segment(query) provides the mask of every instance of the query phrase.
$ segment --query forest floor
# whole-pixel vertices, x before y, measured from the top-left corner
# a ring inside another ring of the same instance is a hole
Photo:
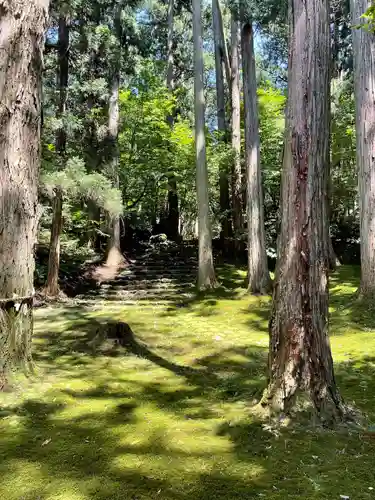
[[[183,304],[155,305],[146,303],[125,307],[117,303],[100,304],[90,309],[62,306],[37,310],[34,349],[36,372],[33,377],[15,379],[13,391],[0,395],[0,498],[7,500],[149,500],[326,499],[366,500],[375,498],[375,435],[353,430],[330,431],[317,428],[286,427],[276,432],[259,420],[251,405],[260,395],[264,387],[268,345],[267,323],[269,312],[269,298],[248,297],[242,287],[244,272],[226,266],[222,271],[223,288],[210,295],[200,295]],[[338,385],[345,399],[367,414],[368,425],[375,421],[375,311],[354,301],[353,295],[358,284],[358,270],[344,266],[331,279],[331,339]],[[109,319],[128,321],[141,348],[141,356],[109,343],[94,347],[92,340],[98,323]]]

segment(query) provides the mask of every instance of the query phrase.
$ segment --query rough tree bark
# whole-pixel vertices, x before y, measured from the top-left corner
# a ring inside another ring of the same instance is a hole
[[[231,105],[232,117],[231,121],[232,127],[232,140],[233,156],[232,179],[232,199],[233,221],[235,236],[236,249],[240,251],[241,245],[240,237],[242,236],[243,228],[242,205],[242,183],[241,160],[241,134],[240,111],[240,79],[239,58],[240,36],[240,26],[237,18],[232,13],[231,28]]]
[[[206,160],[205,125],[204,78],[202,29],[201,12],[201,0],[193,0],[193,27],[194,49],[194,93],[195,115],[195,133],[196,167],[197,200],[198,206],[198,234],[199,246],[198,279],[198,289],[204,289],[211,288],[216,286],[216,280],[213,263],[211,225],[209,211],[208,178]]]
[[[244,105],[245,139],[245,164],[247,179],[247,204],[248,260],[248,289],[250,293],[269,293],[271,286],[266,251],[263,198],[262,177],[260,159],[260,145],[257,98],[256,68],[255,63],[253,30],[251,21],[247,20],[242,12],[242,25],[241,38]]]
[[[375,35],[365,29],[353,29],[354,74],[356,111],[356,138],[357,146],[356,151],[359,185],[361,255],[361,275],[360,294],[367,298],[374,298],[375,292],[375,159]],[[356,26],[364,22],[361,16],[373,3],[369,0],[351,0],[352,24]]]
[[[218,131],[220,135],[220,140],[226,143],[228,140],[228,130],[226,118],[225,107],[226,102],[225,97],[224,72],[225,64],[225,41],[222,37],[221,32],[221,14],[220,5],[218,0],[212,0],[212,11],[214,39],[215,57],[216,81],[217,113],[218,127]],[[220,176],[219,180],[220,194],[220,207],[222,216],[221,225],[221,239],[224,245],[231,234],[230,203],[229,192],[229,172],[227,162],[221,162],[220,167]],[[230,80],[227,84],[230,85]]]
[[[328,334],[328,293],[327,218],[325,197],[327,168],[326,163],[329,140],[329,67],[330,61],[329,0],[289,0],[289,57],[287,125],[282,180],[281,228],[278,247],[278,259],[270,324],[269,385],[262,402],[274,411],[289,413],[293,408],[299,396],[311,404],[320,420],[328,424],[342,420],[345,414],[345,408],[336,386]]]
[[[4,0],[0,6],[0,205],[0,390],[5,386],[7,374],[13,364],[20,363],[27,367],[31,366],[31,341],[33,329],[32,305],[33,301],[34,249],[37,235],[38,215],[38,174],[40,159],[41,89],[42,61],[45,28],[48,11],[48,1],[38,0]]]
[[[179,237],[179,204],[176,175],[171,171],[168,175],[168,212],[166,221],[168,238],[173,241],[177,241]],[[173,52],[174,48],[173,40],[174,30],[174,0],[169,0],[168,9],[168,30],[167,49],[168,55],[167,78],[167,87],[171,94],[174,90],[174,56]],[[172,128],[174,124],[174,119],[173,115],[168,115],[168,122]]]
[[[114,187],[120,188],[119,175],[119,150],[118,141],[119,119],[119,93],[120,79],[121,57],[121,4],[116,7],[114,23],[116,38],[116,57],[110,77],[110,93],[108,111],[108,135],[110,156],[109,163],[110,176]],[[110,266],[119,266],[123,261],[123,257],[121,251],[121,243],[120,238],[121,234],[120,227],[120,215],[111,216],[110,225],[110,236],[106,264]]]
[[[62,216],[63,194],[61,189],[55,189],[53,203],[53,215],[52,220],[47,278],[44,292],[47,296],[54,297],[58,295],[60,290],[58,281],[60,262],[60,239],[62,227]],[[59,17],[58,42],[58,69],[57,76],[59,91],[59,97],[57,117],[62,118],[66,111],[69,70],[69,28],[67,24],[67,20],[65,16]],[[59,156],[59,161],[61,165],[65,162],[66,142],[67,140],[65,126],[64,125],[57,131],[56,142],[56,150]]]

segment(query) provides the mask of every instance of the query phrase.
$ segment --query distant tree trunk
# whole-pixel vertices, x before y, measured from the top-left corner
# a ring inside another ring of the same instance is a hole
[[[328,242],[329,262],[329,269],[332,271],[336,271],[339,266],[340,268],[341,264],[341,263],[335,252],[332,242],[332,239],[330,233],[329,235]]]
[[[213,263],[211,225],[209,211],[208,176],[206,162],[205,121],[204,82],[203,51],[202,31],[201,16],[201,0],[193,0],[193,27],[194,49],[194,90],[195,112],[195,137],[196,159],[197,179],[198,225],[199,252],[198,275],[198,288],[201,289],[211,288],[216,286],[216,280]]]
[[[59,293],[59,282],[58,282],[60,263],[60,239],[62,227],[62,214],[63,194],[61,189],[56,189],[54,194],[53,211],[49,255],[48,270],[47,279],[44,292],[47,296],[56,297]],[[59,95],[58,110],[57,117],[62,118],[66,112],[67,94],[69,71],[69,29],[67,25],[67,20],[65,16],[59,17],[58,44],[58,79]],[[61,166],[65,162],[66,142],[66,131],[63,123],[61,127],[57,132],[56,141],[56,149],[59,156],[59,162]]]
[[[231,71],[227,43],[225,38],[224,27],[222,12],[220,6],[220,0],[212,0],[214,6],[215,3],[215,11],[217,15],[217,27],[220,41],[219,45],[220,45],[222,61],[224,67],[227,84],[229,89],[231,84]]]
[[[177,241],[179,237],[179,204],[176,175],[171,171],[168,175],[168,213],[166,222],[168,238],[173,241]],[[174,90],[174,53],[173,55],[174,47],[173,43],[174,27],[174,0],[169,0],[168,9],[168,38],[167,42],[168,56],[167,79],[167,84],[168,90],[172,93]],[[168,118],[168,121],[172,129],[174,123],[174,118],[171,114]]]
[[[240,111],[240,82],[239,59],[240,35],[240,29],[238,20],[232,14],[231,27],[231,85],[232,135],[233,160],[232,175],[232,200],[233,218],[236,246],[238,251],[242,246],[239,238],[242,236],[243,229],[242,206],[242,189],[241,156],[241,134]]]
[[[31,341],[33,330],[32,306],[33,302],[34,254],[34,246],[36,242],[38,221],[38,174],[40,162],[41,84],[44,35],[48,11],[48,2],[17,0],[1,4],[0,27],[0,145],[0,239],[0,390],[6,385],[7,374],[13,365],[19,363],[28,369],[31,365]]]
[[[100,208],[91,200],[87,200],[87,204],[88,216],[90,223],[90,228],[88,232],[87,237],[88,244],[90,248],[96,251],[100,251],[100,239],[98,234],[98,230],[100,227],[101,218],[100,215]]]
[[[375,294],[375,169],[375,105],[375,36],[364,28],[353,30],[354,74],[356,110],[356,136],[357,146],[356,150],[359,185],[360,220],[361,256],[361,277],[360,292],[363,297],[374,298]],[[369,0],[351,0],[352,24],[357,25],[366,22],[360,17],[373,3]]]
[[[267,259],[265,237],[262,177],[260,159],[260,146],[257,99],[257,89],[253,31],[251,22],[246,20],[243,15],[243,23],[241,37],[244,98],[245,138],[245,163],[247,178],[247,221],[248,243],[248,289],[250,293],[268,293],[271,285]]]
[[[117,49],[116,59],[111,76],[110,87],[110,94],[108,110],[108,134],[110,154],[110,174],[113,186],[117,188],[120,188],[119,175],[119,151],[118,140],[119,118],[119,94],[120,78],[121,56],[121,5],[116,6],[114,25],[115,23],[115,29]],[[119,266],[123,261],[123,257],[121,251],[121,242],[120,219],[119,215],[111,216],[110,225],[110,236],[108,252],[106,264],[112,266]]]
[[[167,50],[168,63],[167,68],[167,86],[168,90],[172,92],[174,89],[174,54],[173,52],[174,48],[173,44],[174,34],[174,0],[169,0],[168,5],[168,27]]]
[[[321,421],[330,424],[343,419],[345,408],[335,383],[332,358],[328,335],[328,313],[327,218],[325,197],[327,172],[326,163],[329,140],[329,67],[330,61],[329,0],[289,0],[289,60],[287,124],[282,182],[281,228],[278,247],[278,259],[270,324],[269,383],[268,390],[262,402],[276,412],[289,413],[293,408],[299,395],[311,403]]]
[[[216,83],[217,109],[218,131],[220,135],[220,140],[224,142],[228,141],[228,134],[225,110],[225,87],[224,83],[225,49],[223,45],[225,42],[221,36],[220,23],[221,14],[220,9],[220,5],[218,0],[212,0],[212,8],[213,26],[215,53]],[[221,238],[224,245],[231,233],[230,210],[229,185],[229,171],[227,162],[221,162],[220,166],[220,176],[219,180],[220,190],[220,206],[222,219],[221,222]]]
[[[327,235],[328,250],[328,254],[329,270],[334,271],[341,265],[340,261],[336,255],[333,247],[330,228],[331,218],[332,189],[331,170],[329,148],[328,149],[328,157],[326,162],[328,167],[327,176],[327,191],[326,195],[327,209],[327,213],[329,224],[327,225],[328,237]]]

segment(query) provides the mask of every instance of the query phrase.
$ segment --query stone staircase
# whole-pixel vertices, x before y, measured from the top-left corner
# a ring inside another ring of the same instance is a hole
[[[177,306],[190,298],[194,295],[197,271],[197,264],[196,249],[192,247],[175,247],[171,248],[147,247],[143,254],[128,262],[125,269],[120,272],[115,279],[100,284],[97,289],[84,296],[76,297],[81,301],[89,303],[101,301],[111,301],[120,302],[124,305],[142,305],[151,307],[172,304]]]

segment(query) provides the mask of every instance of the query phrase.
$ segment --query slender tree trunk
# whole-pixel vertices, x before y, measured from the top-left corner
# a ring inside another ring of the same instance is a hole
[[[332,358],[328,335],[328,293],[327,218],[325,196],[327,181],[326,161],[329,144],[329,70],[330,59],[329,0],[289,0],[289,60],[287,124],[282,183],[281,230],[278,247],[278,258],[273,303],[270,321],[269,388],[263,399],[263,403],[270,406],[273,411],[289,413],[295,405],[298,395],[310,402],[320,420],[330,424],[343,418],[345,409],[335,383]]]
[[[224,81],[225,55],[225,42],[221,36],[220,23],[221,14],[220,9],[220,5],[218,0],[212,0],[212,8],[213,26],[215,53],[216,83],[217,109],[218,131],[220,135],[220,140],[226,143],[228,139],[228,133],[225,109],[225,88]],[[227,162],[221,162],[220,167],[220,176],[219,180],[220,192],[221,226],[221,238],[224,245],[231,233],[230,209],[229,186],[229,172]]]
[[[167,50],[168,63],[167,70],[167,87],[169,91],[173,92],[174,88],[174,55],[173,51],[174,47],[173,41],[174,37],[174,0],[169,0],[168,5],[168,27]]]
[[[114,22],[115,26],[117,50],[116,59],[111,77],[110,88],[110,94],[108,112],[108,135],[110,151],[110,173],[112,180],[113,186],[119,189],[120,185],[119,178],[119,150],[118,141],[119,119],[119,93],[120,79],[121,57],[121,5],[117,5]],[[123,261],[123,257],[121,251],[121,246],[120,215],[111,216],[110,225],[110,235],[109,246],[106,264],[112,266],[119,266]]]
[[[374,298],[375,294],[375,169],[375,50],[375,36],[364,28],[353,30],[354,73],[356,112],[356,136],[357,146],[356,150],[359,185],[360,220],[361,256],[361,277],[360,292],[363,297]],[[365,21],[360,17],[373,3],[369,0],[351,0],[352,23],[357,26]]]
[[[217,14],[217,28],[219,36],[219,40],[220,40],[219,44],[221,51],[222,62],[224,67],[227,84],[229,89],[231,84],[231,71],[227,44],[224,31],[224,26],[221,8],[220,7],[220,0],[212,0],[213,11]]]
[[[53,211],[49,254],[48,271],[46,284],[44,292],[47,296],[55,297],[60,293],[58,280],[60,263],[60,239],[62,227],[62,214],[63,194],[61,189],[56,189],[54,194]],[[69,29],[67,25],[67,20],[65,16],[59,17],[59,29],[58,34],[59,38],[58,49],[59,60],[58,73],[57,77],[59,90],[58,117],[62,118],[66,112],[67,94],[69,71]],[[66,131],[63,125],[57,132],[56,143],[56,149],[59,156],[59,162],[61,167],[65,161],[66,143]]]
[[[251,22],[243,19],[241,38],[242,52],[242,63],[244,98],[245,144],[245,165],[247,177],[247,221],[248,243],[248,288],[250,293],[268,293],[270,289],[270,279],[266,251],[263,199],[262,177],[260,159],[260,144],[257,99],[257,89],[253,31]]]
[[[193,0],[193,27],[194,49],[194,71],[195,75],[194,82],[195,122],[195,136],[197,184],[198,220],[199,255],[198,272],[198,289],[204,289],[211,288],[216,285],[216,281],[213,263],[211,225],[209,211],[208,176],[206,162],[205,123],[204,78],[203,55],[202,27],[201,14],[201,0]]]
[[[238,20],[232,14],[231,27],[231,90],[232,130],[233,163],[232,172],[232,200],[233,218],[236,246],[237,251],[242,247],[240,239],[243,231],[242,202],[242,183],[241,160],[241,134],[240,111],[240,81],[239,58],[240,36],[240,29]]]
[[[0,27],[0,171],[0,390],[6,385],[7,374],[13,365],[20,363],[26,368],[31,367],[31,341],[33,330],[33,320],[32,307],[33,302],[34,246],[36,242],[39,211],[38,206],[38,173],[40,161],[41,85],[44,33],[48,11],[48,1],[14,0],[1,4]]]
[[[176,177],[173,171],[168,174],[168,213],[166,222],[168,238],[173,241],[177,241],[179,237],[179,203]],[[167,42],[168,46],[167,88],[172,93],[174,90],[174,56],[173,52],[174,48],[173,40],[174,30],[174,0],[169,0],[168,9],[168,38]],[[168,118],[168,122],[172,129],[174,124],[174,118],[171,114]]]
[[[327,225],[328,237],[327,235],[328,251],[328,255],[329,271],[335,271],[341,264],[338,258],[335,253],[332,242],[330,227],[331,223],[332,184],[331,175],[331,168],[330,151],[328,151],[328,157],[326,162],[327,164],[327,190],[326,197],[327,209],[327,213],[329,224]],[[330,137],[331,139],[331,132]]]
[[[113,185],[117,188],[119,188],[119,176],[118,169],[119,161],[118,138],[119,114],[119,73],[117,70],[112,77],[111,93],[109,102],[108,119],[108,127],[111,150],[110,167]],[[120,220],[119,216],[112,217],[110,245],[110,249],[114,248],[120,252]]]
[[[53,200],[53,213],[51,229],[50,247],[49,251],[48,272],[45,293],[47,296],[54,297],[59,294],[59,285],[58,281],[60,261],[60,238],[62,227],[62,203],[63,199],[61,190],[57,189],[55,191],[55,196]]]

